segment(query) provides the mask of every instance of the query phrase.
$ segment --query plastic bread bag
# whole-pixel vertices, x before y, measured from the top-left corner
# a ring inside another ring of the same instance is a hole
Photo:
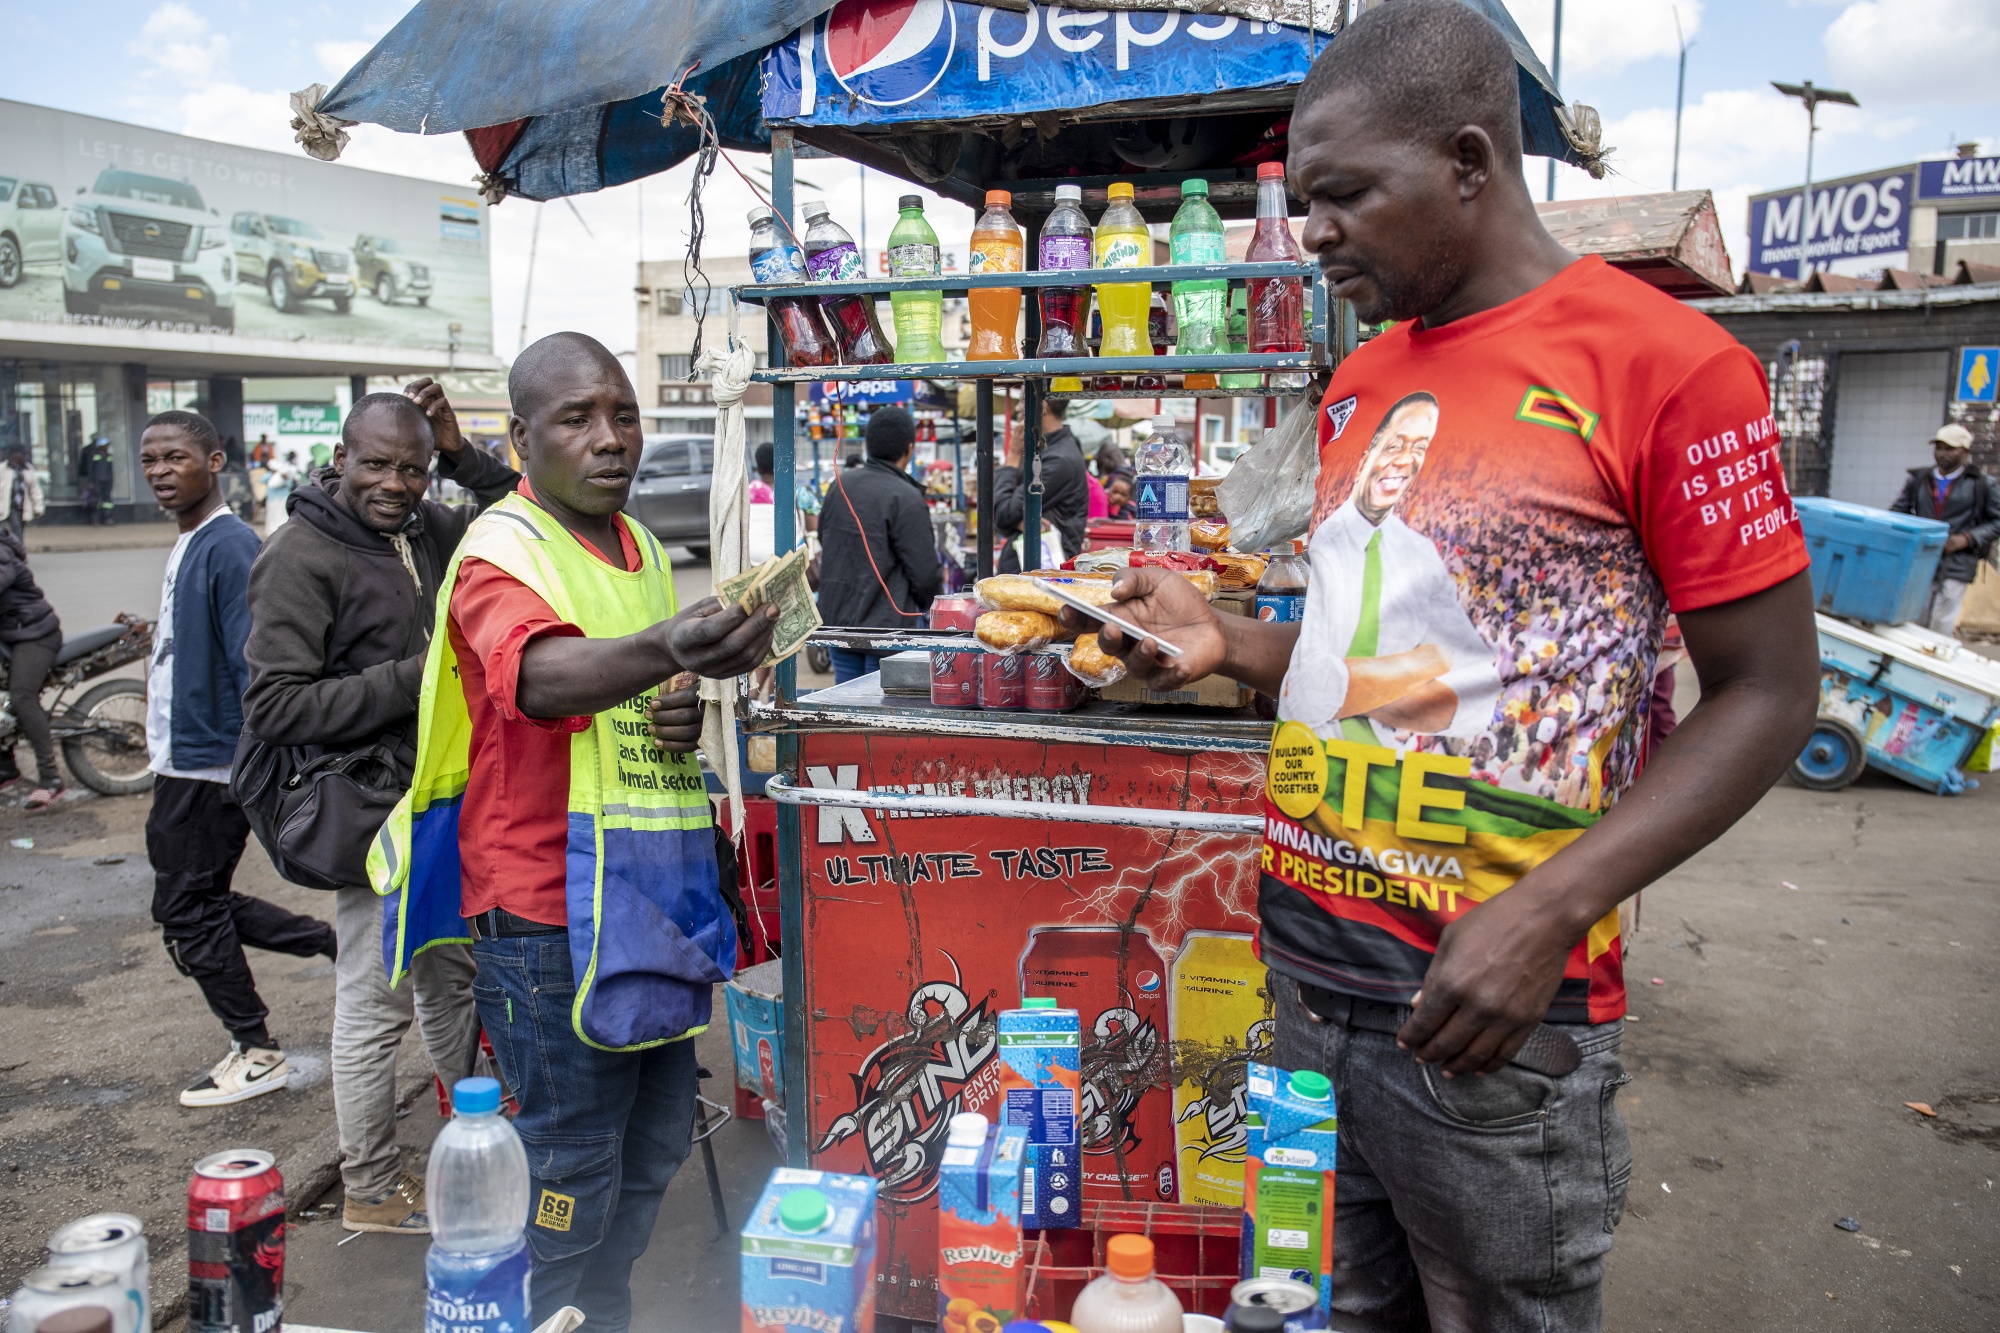
[[[1065,665],[1071,674],[1092,688],[1103,688],[1114,684],[1126,676],[1126,667],[1121,660],[1106,653],[1100,648],[1097,633],[1083,634],[1076,640],[1065,660]]]
[[[1060,631],[1056,620],[1053,616],[1036,611],[1003,610],[986,612],[979,617],[975,625],[975,635],[981,644],[991,651],[1010,656],[1043,648],[1054,642]]]
[[[1319,466],[1315,426],[1317,409],[1304,406],[1292,411],[1275,429],[1267,431],[1259,443],[1237,459],[1217,490],[1218,500],[1230,526],[1231,543],[1238,551],[1258,551],[1306,534],[1310,525]]]
[[[1058,614],[1062,604],[1036,586],[1037,575],[996,575],[978,581],[974,588],[981,605],[989,612],[1036,612],[1052,617]],[[1076,577],[1072,575],[1050,580],[1061,582],[1065,589],[1094,605],[1103,605],[1111,601],[1111,581],[1107,578]]]

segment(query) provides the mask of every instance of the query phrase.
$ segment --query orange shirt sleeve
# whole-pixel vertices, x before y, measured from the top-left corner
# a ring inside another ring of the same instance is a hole
[[[579,732],[591,726],[590,716],[544,719],[522,713],[517,699],[521,658],[528,645],[544,635],[583,637],[581,628],[560,618],[541,596],[491,563],[470,556],[461,562],[450,604],[450,616],[470,651],[479,659],[491,702],[502,719],[559,732]]]

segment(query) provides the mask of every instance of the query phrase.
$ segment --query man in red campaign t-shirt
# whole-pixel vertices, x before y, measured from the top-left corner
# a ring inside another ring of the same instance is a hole
[[[1261,864],[1259,954],[1273,973],[1277,1028],[1273,1064],[1328,1074],[1340,1124],[1334,1310],[1365,1328],[1593,1330],[1600,1324],[1602,1271],[1632,1163],[1615,1105],[1625,1000],[1617,905],[1727,830],[1798,754],[1815,716],[1818,668],[1806,555],[1782,475],[1762,367],[1712,321],[1594,258],[1576,259],[1541,227],[1523,178],[1515,62],[1498,29],[1457,0],[1401,0],[1365,13],[1316,62],[1293,108],[1288,175],[1311,205],[1303,240],[1362,321],[1398,321],[1339,366],[1316,412],[1322,464],[1308,542],[1312,574],[1303,622],[1285,626],[1213,613],[1186,581],[1141,569],[1119,577],[1120,609],[1185,652],[1171,660],[1106,629],[1099,641],[1159,690],[1219,671],[1277,697]],[[1704,682],[1701,704],[1650,756],[1644,747],[1655,664],[1670,613]]]

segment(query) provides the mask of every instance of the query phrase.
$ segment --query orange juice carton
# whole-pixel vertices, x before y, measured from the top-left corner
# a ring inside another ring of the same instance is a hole
[[[869,1177],[781,1167],[774,1171],[741,1235],[741,1333],[873,1333],[875,1293],[874,1273],[877,1182]]]
[[[1021,1197],[1021,1182],[1028,1132],[1017,1126],[992,1125],[979,1113],[962,1113],[952,1116],[939,1176],[940,1239],[939,1294],[939,1333],[998,1333],[1025,1310]]]
[[[1002,1123],[1026,1130],[1027,1150],[1021,1187],[1021,1223],[1026,1229],[1073,1228],[1080,1226],[1082,1177],[1078,1125],[1081,1038],[1078,1011],[1061,1008],[1051,998],[1029,998],[1020,1009],[1002,1011],[998,1016]]]

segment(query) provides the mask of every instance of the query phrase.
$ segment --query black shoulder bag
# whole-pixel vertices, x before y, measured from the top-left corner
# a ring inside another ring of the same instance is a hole
[[[392,749],[383,743],[349,751],[271,745],[253,736],[246,726],[240,737],[232,768],[231,793],[282,879],[305,888],[328,890],[367,886],[366,858],[373,840],[404,791]]]

